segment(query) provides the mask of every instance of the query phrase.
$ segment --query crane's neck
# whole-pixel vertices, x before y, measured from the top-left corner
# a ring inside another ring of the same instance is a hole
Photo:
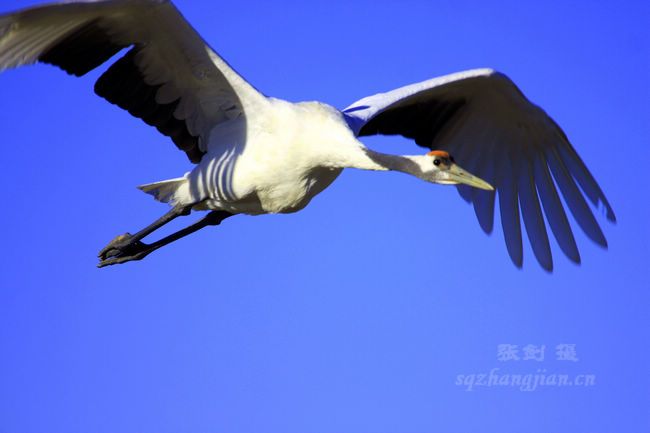
[[[331,159],[334,167],[339,168],[355,168],[367,170],[384,171],[399,171],[420,177],[422,173],[420,164],[422,156],[418,155],[393,155],[376,152],[367,148],[357,141],[354,146],[348,146]]]

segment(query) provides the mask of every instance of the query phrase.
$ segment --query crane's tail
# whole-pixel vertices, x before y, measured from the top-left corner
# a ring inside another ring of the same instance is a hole
[[[146,193],[153,195],[156,200],[162,202],[167,203],[171,202],[175,205],[181,204],[185,204],[183,199],[187,194],[189,180],[185,177],[181,177],[179,178],[171,179],[138,186],[137,188]]]

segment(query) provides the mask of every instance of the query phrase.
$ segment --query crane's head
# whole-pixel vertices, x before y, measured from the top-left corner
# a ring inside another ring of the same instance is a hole
[[[453,184],[465,184],[474,187],[486,190],[495,190],[490,184],[464,170],[455,163],[453,158],[448,152],[439,150],[434,150],[425,155],[420,164],[425,166],[421,168],[428,181],[440,184],[450,185]]]

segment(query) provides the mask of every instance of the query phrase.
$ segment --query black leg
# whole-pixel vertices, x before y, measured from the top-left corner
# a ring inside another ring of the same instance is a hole
[[[98,256],[101,260],[118,255],[124,252],[132,246],[138,244],[140,239],[141,239],[178,217],[184,215],[188,215],[191,211],[191,206],[181,207],[176,206],[160,218],[142,230],[133,235],[129,233],[117,236],[105,247],[99,252]]]
[[[234,214],[224,211],[212,211],[202,219],[191,225],[151,244],[145,244],[139,240],[179,216],[189,214],[190,208],[187,208],[175,208],[149,226],[134,235],[126,234],[117,237],[99,253],[100,262],[97,267],[102,267],[142,259],[152,252],[159,248],[194,232],[208,225],[217,225],[226,218]]]

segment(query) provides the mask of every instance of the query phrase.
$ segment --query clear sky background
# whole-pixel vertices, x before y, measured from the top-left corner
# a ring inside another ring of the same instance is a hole
[[[646,1],[612,2],[473,2],[437,1],[219,2],[178,0],[176,5],[216,51],[265,94],[294,101],[320,100],[342,108],[364,96],[452,72],[490,66],[508,75],[532,101],[540,105],[560,124],[604,190],[618,217],[616,226],[597,215],[610,245],[607,251],[594,244],[574,225],[583,265],[573,265],[551,241],[556,271],[549,275],[538,266],[524,237],[524,269],[516,269],[508,258],[498,218],[492,236],[483,234],[471,209],[452,187],[428,184],[402,174],[347,170],[303,211],[292,215],[235,217],[157,251],[143,261],[96,270],[96,253],[117,234],[136,231],[168,211],[134,186],[184,174],[191,165],[166,137],[93,94],[92,88],[103,67],[78,80],[46,64],[0,74],[0,126],[2,146],[2,193],[0,269],[0,433],[146,432],[650,432],[649,268],[650,4]],[[594,378],[589,386],[480,386],[471,382],[490,372],[500,378],[507,374]],[[370,148],[391,153],[420,153],[424,150],[398,137],[365,139]],[[516,345],[520,360],[500,360],[499,346]],[[576,361],[557,359],[560,344],[574,345]],[[524,359],[526,346],[545,347],[543,360]],[[2,12],[29,6],[37,2],[2,0]]]

